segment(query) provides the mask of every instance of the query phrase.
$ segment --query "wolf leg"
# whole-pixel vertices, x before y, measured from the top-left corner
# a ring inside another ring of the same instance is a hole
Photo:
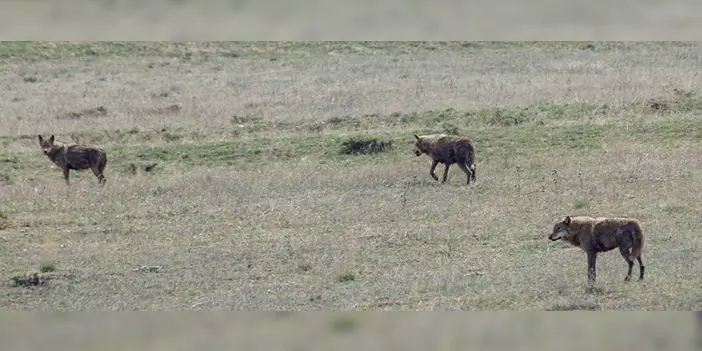
[[[596,261],[597,253],[593,252],[587,252],[588,270],[588,282],[591,283],[595,283],[596,279]]]
[[[107,160],[106,158],[102,158],[101,162],[98,165],[98,169],[102,179],[102,183],[105,184],[106,182],[106,178],[104,175],[104,171],[106,166]]]
[[[438,177],[434,173],[437,166],[439,162],[435,160],[434,160],[431,165],[429,173],[432,178],[437,181],[438,181]]]
[[[449,170],[450,164],[446,163],[445,166],[443,175],[441,183],[445,183],[446,182]]]
[[[64,167],[63,169],[63,173],[65,181],[67,185],[70,185],[69,180],[69,171],[68,167]]]
[[[459,168],[466,174],[467,178],[467,185],[470,184],[471,180],[471,178],[474,178],[473,173],[473,172],[466,167],[464,163],[458,163]]]
[[[645,268],[643,264],[641,256],[638,256],[637,259],[639,266],[639,281],[643,280],[644,276],[644,270]]]
[[[104,184],[106,181],[106,180],[101,169],[99,165],[95,165],[91,166],[91,168],[92,171],[98,180],[99,185],[100,184]]]
[[[619,246],[619,250],[622,256],[626,261],[628,265],[628,269],[627,274],[624,280],[628,282],[631,278],[633,266],[634,262],[629,258],[631,254],[630,249],[624,246]]]

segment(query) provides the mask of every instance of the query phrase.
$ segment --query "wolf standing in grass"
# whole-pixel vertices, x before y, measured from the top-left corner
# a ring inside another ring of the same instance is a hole
[[[425,153],[432,158],[432,163],[429,173],[434,180],[439,181],[434,172],[439,162],[445,165],[443,176],[441,183],[446,182],[450,165],[455,163],[467,176],[467,184],[476,180],[475,149],[475,145],[470,139],[463,137],[444,134],[436,134],[419,136],[415,134],[415,155],[418,157]]]
[[[107,180],[103,174],[107,161],[106,152],[102,148],[95,146],[87,145],[67,144],[55,141],[54,135],[51,135],[49,139],[45,139],[40,135],[38,135],[39,143],[44,154],[53,162],[61,168],[67,185],[69,185],[69,170],[80,170],[91,169],[94,174],[98,179],[98,183],[104,185]]]
[[[642,254],[644,243],[643,233],[637,220],[629,218],[594,218],[586,216],[568,217],[555,224],[549,239],[553,241],[562,240],[579,247],[587,253],[588,267],[588,281],[594,284],[596,277],[596,258],[598,253],[605,252],[618,248],[628,265],[628,271],[624,281],[630,281],[635,258],[639,265],[639,280],[643,280],[645,268],[642,261]]]

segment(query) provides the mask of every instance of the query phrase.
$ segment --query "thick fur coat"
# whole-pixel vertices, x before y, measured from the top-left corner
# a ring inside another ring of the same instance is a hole
[[[618,248],[621,254],[628,264],[628,270],[625,280],[630,281],[634,260],[637,260],[639,265],[639,280],[644,279],[644,266],[642,260],[642,254],[644,243],[644,237],[641,227],[636,219],[628,218],[608,218],[604,217],[596,218],[584,216],[571,217],[567,216],[564,220],[556,223],[549,237],[551,241],[563,240],[580,248],[587,253],[588,263],[588,280],[593,283],[596,278],[596,258],[598,253],[605,252]]]
[[[433,179],[438,181],[438,177],[435,174],[435,169],[439,163],[443,163],[445,166],[443,177],[441,182],[444,183],[447,179],[449,168],[452,164],[456,164],[467,176],[467,184],[476,180],[476,161],[475,146],[473,141],[465,137],[442,134],[422,135],[424,136],[415,135],[415,155],[419,157],[423,154],[429,155],[432,159],[432,164],[430,168],[430,175]]]
[[[69,184],[69,171],[74,170],[78,171],[80,170],[91,169],[98,180],[98,184],[104,184],[106,179],[103,173],[107,162],[107,158],[105,150],[96,146],[88,145],[68,144],[56,141],[53,134],[48,139],[44,139],[41,135],[38,135],[39,144],[44,154],[54,163],[62,169],[66,184]]]

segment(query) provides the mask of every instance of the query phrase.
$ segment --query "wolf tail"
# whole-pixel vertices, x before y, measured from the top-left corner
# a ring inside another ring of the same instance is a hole
[[[635,224],[633,230],[633,240],[632,251],[629,258],[631,262],[642,255],[642,253],[644,242],[644,238],[641,230],[638,224]]]

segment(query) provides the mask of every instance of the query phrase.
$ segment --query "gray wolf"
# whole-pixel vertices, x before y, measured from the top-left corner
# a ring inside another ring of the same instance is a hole
[[[43,152],[50,160],[61,168],[67,185],[69,185],[69,171],[74,170],[78,171],[80,170],[91,169],[94,174],[98,179],[98,183],[103,185],[107,182],[103,173],[107,162],[107,158],[105,150],[101,147],[90,145],[68,144],[56,141],[53,134],[48,139],[44,139],[42,135],[38,135],[39,144]]]
[[[467,184],[476,180],[475,146],[473,141],[465,137],[443,134],[436,134],[419,136],[415,134],[415,149],[414,153],[418,157],[423,154],[427,154],[432,158],[432,162],[429,173],[434,180],[439,181],[434,172],[439,162],[445,165],[443,176],[441,183],[445,183],[447,179],[449,168],[452,164],[456,164],[467,176]]]
[[[628,264],[628,271],[624,281],[630,281],[635,258],[639,265],[639,280],[643,280],[645,268],[642,261],[642,254],[644,243],[644,236],[641,228],[637,220],[632,218],[609,218],[605,217],[595,218],[584,216],[566,216],[564,220],[556,223],[549,237],[551,241],[563,240],[575,246],[579,247],[586,252],[588,264],[588,281],[594,283],[596,279],[596,258],[598,253],[605,252],[618,248],[621,254]]]

